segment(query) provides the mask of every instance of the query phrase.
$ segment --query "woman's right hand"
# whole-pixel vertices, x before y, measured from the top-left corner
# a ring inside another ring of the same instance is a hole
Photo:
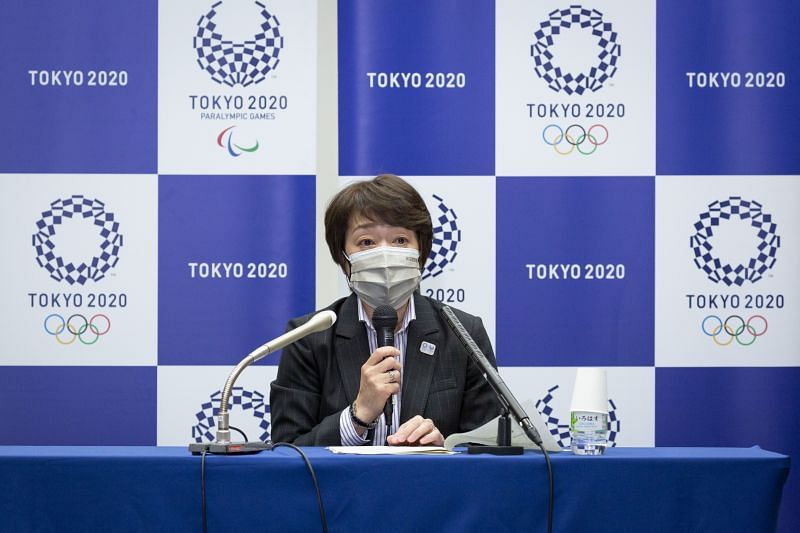
[[[394,347],[387,346],[379,348],[373,352],[361,368],[360,377],[360,385],[358,395],[355,401],[356,416],[364,422],[370,423],[377,419],[382,413],[387,400],[391,395],[400,392],[401,374],[401,367],[397,358],[401,353]]]

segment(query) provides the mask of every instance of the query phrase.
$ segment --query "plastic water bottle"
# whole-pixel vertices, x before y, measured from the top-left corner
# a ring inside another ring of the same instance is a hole
[[[571,445],[572,452],[577,455],[601,455],[605,452],[608,442],[607,438],[608,434],[608,414],[602,413],[583,411],[571,411],[570,425]]]

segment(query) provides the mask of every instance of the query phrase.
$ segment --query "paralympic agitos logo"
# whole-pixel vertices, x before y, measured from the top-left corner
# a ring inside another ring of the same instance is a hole
[[[198,20],[196,33],[193,40],[193,46],[196,52],[198,66],[208,73],[215,82],[232,87],[239,85],[245,87],[262,82],[268,73],[275,70],[280,60],[280,53],[284,45],[284,39],[280,32],[280,24],[276,16],[270,13],[261,2],[254,1],[258,15],[252,39],[241,42],[234,42],[224,37],[224,28],[220,28],[215,20],[224,1],[218,1],[212,5],[211,9]]]
[[[238,157],[245,153],[255,153],[261,145],[257,139],[249,146],[244,146],[238,143],[233,140],[233,130],[237,127],[234,125],[223,129],[217,136],[216,141],[218,146],[227,150],[227,153],[232,157]]]

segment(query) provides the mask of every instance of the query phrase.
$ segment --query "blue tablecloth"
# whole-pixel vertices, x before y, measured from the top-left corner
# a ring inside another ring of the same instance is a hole
[[[789,471],[789,457],[755,448],[611,448],[603,457],[579,457],[566,453],[552,455],[555,480],[555,532],[766,532],[775,530],[782,488]],[[470,456],[342,456],[317,447],[305,449],[317,472],[331,532],[360,531],[546,531],[547,474],[543,456],[530,452],[518,457]],[[0,447],[0,531],[87,531],[200,531],[200,458],[181,448],[129,447]],[[286,447],[251,456],[208,456],[206,476],[209,531],[320,531],[320,524],[312,483],[300,456]]]

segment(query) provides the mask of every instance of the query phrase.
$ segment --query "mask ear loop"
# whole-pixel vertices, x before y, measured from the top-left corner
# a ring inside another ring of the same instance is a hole
[[[352,269],[352,263],[349,256],[347,254],[344,250],[342,250],[342,254],[349,266],[347,274],[347,279],[349,285],[351,283]]]

